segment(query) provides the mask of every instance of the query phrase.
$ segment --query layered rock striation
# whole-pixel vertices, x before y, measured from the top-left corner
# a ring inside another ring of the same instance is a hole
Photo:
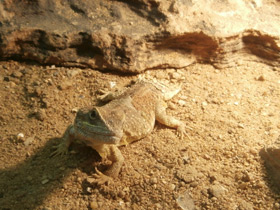
[[[280,59],[280,18],[279,14],[280,8],[280,1],[244,0],[230,0],[218,1],[196,0],[110,0],[81,1],[67,0],[27,0],[23,1],[15,0],[2,0],[0,4],[0,59],[32,60],[47,65],[72,66],[96,68],[101,70],[105,69],[136,73],[155,68],[181,68],[196,62],[211,63],[219,68],[226,67],[232,67],[241,63],[243,59],[267,63],[278,68]]]

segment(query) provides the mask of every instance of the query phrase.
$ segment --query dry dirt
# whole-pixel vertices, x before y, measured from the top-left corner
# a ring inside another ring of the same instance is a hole
[[[77,108],[94,104],[99,89],[109,89],[115,82],[117,86],[123,86],[137,77],[95,71],[90,69],[64,68],[12,62],[0,62],[0,69],[0,182],[0,210],[36,209],[34,210],[106,209],[180,209],[179,204],[186,203],[185,209],[194,209],[192,201],[197,209],[280,209],[280,196],[265,168],[259,152],[265,145],[269,145],[278,138],[280,126],[280,102],[280,71],[259,63],[250,62],[228,69],[216,69],[209,65],[196,64],[180,70],[169,69],[145,72],[160,80],[171,83],[182,83],[182,91],[169,102],[168,113],[186,122],[189,138],[179,140],[174,130],[158,124],[152,133],[147,137],[120,149],[125,157],[125,163],[118,178],[109,186],[92,186],[86,180],[94,171],[95,166],[103,170],[106,164],[95,151],[77,142],[71,146],[69,155],[58,157],[50,157],[54,145],[58,144],[65,129],[74,119]]]

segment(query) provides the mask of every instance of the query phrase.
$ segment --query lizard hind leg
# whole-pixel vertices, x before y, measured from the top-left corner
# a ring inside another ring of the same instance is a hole
[[[189,138],[186,132],[186,127],[185,123],[171,116],[167,115],[166,110],[166,103],[163,101],[156,103],[156,112],[155,110],[156,119],[158,122],[169,127],[177,129],[178,136],[182,139],[185,135],[186,136]]]

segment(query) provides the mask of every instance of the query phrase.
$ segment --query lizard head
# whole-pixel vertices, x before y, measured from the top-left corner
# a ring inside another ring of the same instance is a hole
[[[85,140],[86,143],[91,143],[112,144],[116,144],[120,141],[122,134],[122,133],[118,131],[120,130],[113,127],[112,126],[109,119],[104,118],[100,112],[98,107],[95,107],[91,108],[83,108],[78,111],[75,119],[74,126],[76,131],[81,138]]]

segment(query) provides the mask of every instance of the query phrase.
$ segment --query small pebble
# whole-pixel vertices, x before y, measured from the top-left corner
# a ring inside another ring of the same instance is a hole
[[[97,202],[96,201],[92,201],[92,203],[91,201],[89,205],[91,210],[94,210],[99,208],[99,206]]]
[[[35,116],[37,120],[44,121],[47,117],[45,110],[46,109],[42,109],[38,110],[36,113],[35,111]]]
[[[87,193],[91,194],[92,192],[92,188],[88,187],[86,189]]]
[[[188,164],[190,161],[189,157],[188,156],[184,156],[182,159],[183,159],[184,164]]]
[[[150,179],[150,183],[152,184],[156,184],[157,182],[157,178],[154,177]]]
[[[162,209],[162,208],[161,204],[157,203],[155,205],[156,209]]]
[[[205,100],[203,103],[202,101],[202,106],[207,106],[208,104]]]
[[[178,103],[180,106],[185,106],[186,105],[186,101],[182,100],[179,100]]]
[[[69,88],[73,85],[72,81],[64,81],[57,87],[61,90],[65,90]]]
[[[24,141],[24,145],[27,146],[28,146],[34,141],[34,137],[29,137]]]
[[[76,107],[72,109],[71,112],[73,113],[77,113],[79,109]]]
[[[19,71],[15,71],[17,72],[13,72],[12,75],[13,77],[18,78],[22,77],[24,75]]]
[[[67,76],[70,77],[74,77],[80,73],[82,71],[78,69],[76,69],[72,70],[72,69],[68,71],[67,72]]]
[[[124,198],[126,194],[125,193],[124,191],[120,191],[118,194],[118,197],[123,198]]]
[[[109,84],[111,89],[116,86],[116,82],[114,81],[110,81]]]
[[[212,186],[209,188],[209,193],[213,196],[217,198],[223,194],[227,191],[226,188],[225,189],[222,185],[218,184],[216,184]]]
[[[247,172],[245,172],[242,178],[242,181],[246,182],[250,182],[251,181],[251,177],[249,173]]]
[[[244,130],[244,126],[241,122],[239,125],[238,123],[238,128],[243,128]]]
[[[203,156],[204,159],[209,160],[211,159],[209,155],[205,154]]]
[[[175,190],[176,186],[177,185],[171,184],[170,185],[170,190],[173,190],[171,191]]]
[[[10,84],[10,87],[15,87],[16,86],[16,82],[15,84],[12,80],[9,84]]]
[[[180,195],[179,196],[176,200],[178,205],[184,210],[195,210],[196,208],[196,207],[193,200],[190,196],[188,192],[187,191],[182,194]]]
[[[258,151],[255,149],[251,148],[249,151],[253,156],[254,154],[254,156],[258,154]]]
[[[258,81],[265,81],[265,79],[264,75],[261,75],[255,79]]]
[[[24,134],[23,133],[19,133],[18,135],[17,133],[17,140],[23,140],[24,136]]]
[[[178,79],[176,80],[181,79],[182,75],[181,74],[177,72],[174,72],[170,74],[170,79]]]
[[[43,181],[41,182],[43,185],[49,182],[49,180],[47,179],[43,179],[45,180],[41,180]]]

